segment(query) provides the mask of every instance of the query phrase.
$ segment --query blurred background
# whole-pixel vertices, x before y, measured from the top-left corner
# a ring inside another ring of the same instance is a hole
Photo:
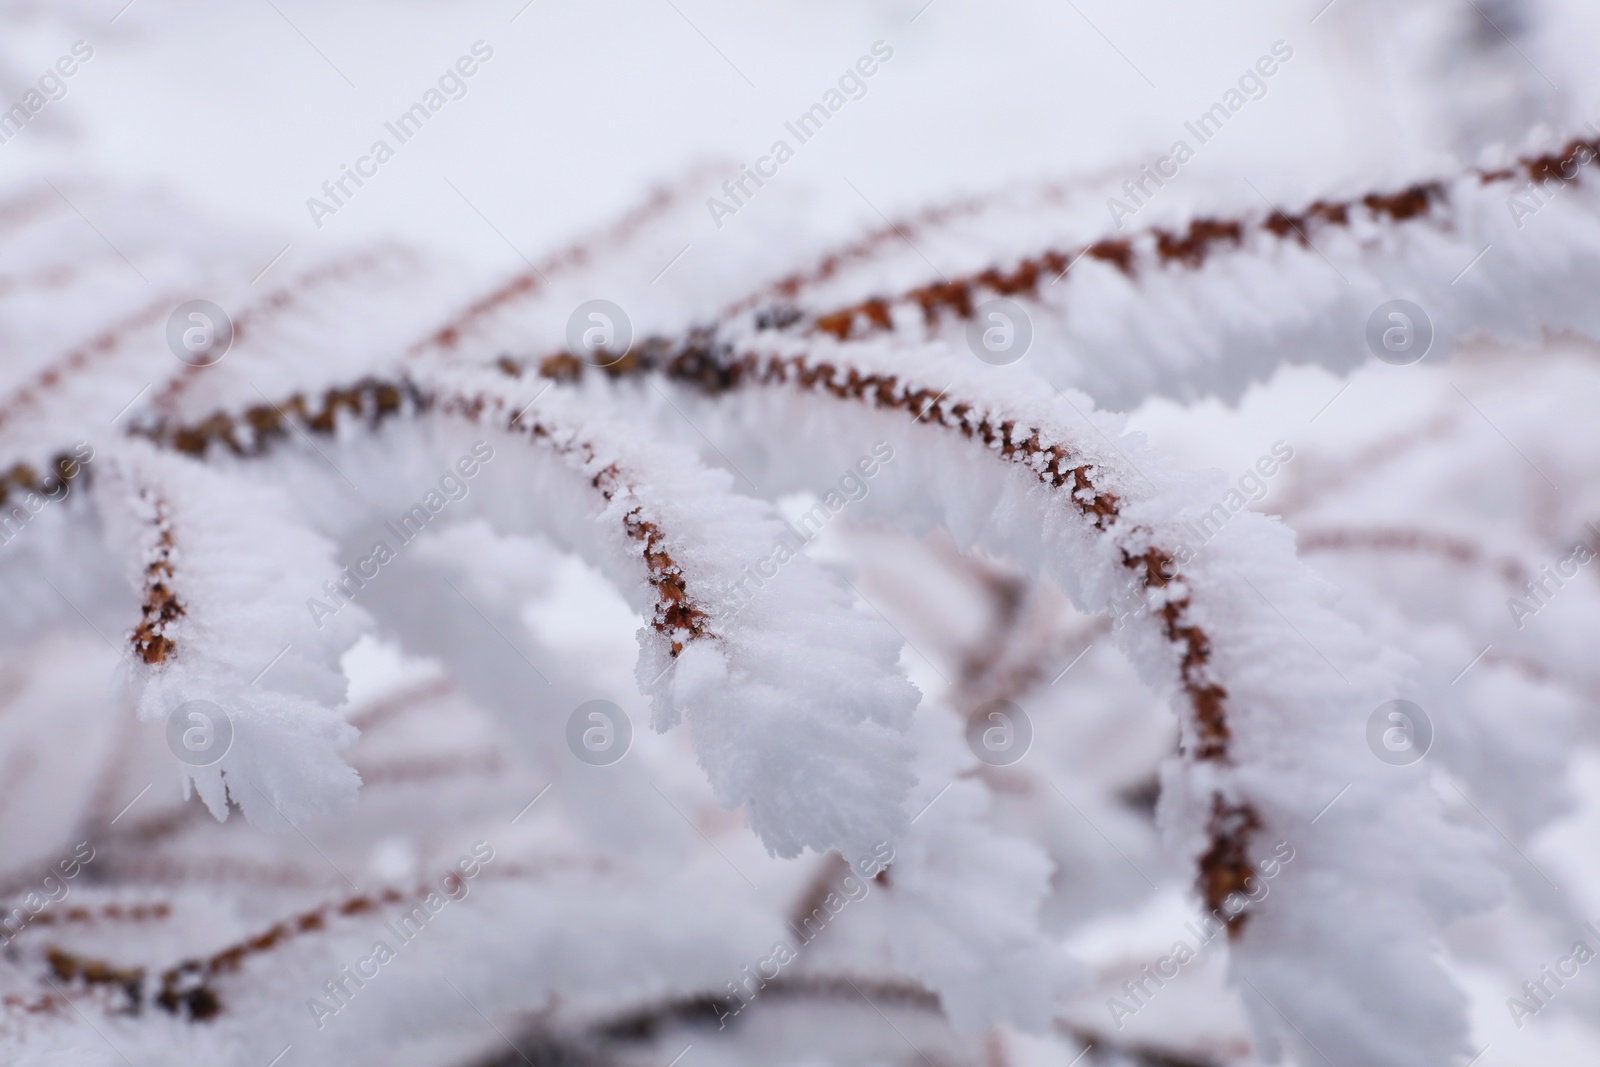
[[[1600,34],[1600,7],[1575,0],[1237,0],[1233,2],[973,0],[542,0],[314,3],[303,0],[0,3],[0,106],[10,106],[79,40],[94,49],[57,99],[0,148],[0,184],[60,178],[162,190],[259,245],[261,266],[288,276],[352,247],[398,238],[492,278],[614,220],[663,181],[710,199],[758,157],[877,43],[893,53],[852,100],[778,172],[784,196],[756,196],[721,223],[709,209],[691,241],[634,249],[647,268],[715,276],[726,229],[783,236],[796,199],[809,204],[794,250],[835,243],[936,202],[1040,183],[1114,185],[1160,157],[1263,56],[1280,46],[1292,56],[1161,193],[1165,212],[1204,211],[1214,190],[1247,182],[1270,200],[1297,203],[1490,164],[1600,120],[1600,72],[1588,54]],[[1507,558],[1532,574],[1600,503],[1600,476],[1579,426],[1600,399],[1593,345],[1552,338],[1535,368],[1490,345],[1463,349],[1456,364],[1406,369],[1368,363],[1345,380],[1317,367],[1285,367],[1234,404],[1149,399],[1130,422],[1182,465],[1219,467],[1232,480],[1281,439],[1297,454],[1257,507],[1295,524],[1308,557],[1348,591],[1364,623],[1411,648],[1444,683],[1503,620],[1504,583],[1483,569]],[[1106,1028],[1105,991],[1157,953],[1190,912],[1184,871],[1163,856],[1151,821],[1156,765],[1172,746],[1171,718],[1103,644],[1097,624],[993,561],[962,561],[945,542],[841,528],[823,542],[823,556],[853,568],[921,652],[905,661],[919,687],[958,707],[998,692],[1034,708],[1042,752],[1072,775],[1112,854],[1079,827],[1061,841],[1023,800],[1001,796],[997,818],[1036,836],[1063,866],[1053,880],[1047,918],[1102,982],[1071,1007],[1055,1044],[1015,1035],[953,1048],[952,1062],[1066,1064],[1082,1035]],[[1494,785],[1483,804],[1522,896],[1453,932],[1449,968],[1470,994],[1480,1065],[1600,1062],[1600,977],[1590,974],[1528,1032],[1509,1023],[1505,1000],[1558,953],[1568,918],[1600,915],[1600,766],[1593,756],[1595,679],[1578,649],[1539,666],[1484,660],[1469,747]],[[369,641],[352,654],[352,719],[374,728],[371,825],[383,824],[384,782],[416,785],[411,757],[447,735],[461,746],[453,775],[506,774],[496,734],[426,661]],[[569,560],[538,557],[547,580],[513,607],[544,647],[615,693],[627,689],[637,619],[599,576]],[[1255,1062],[1247,1031],[1213,961],[1190,990],[1143,1018],[1137,1045],[1102,1062],[1187,1067]],[[719,1053],[728,1062],[921,1062],[853,1016],[824,1049],[815,1016],[761,1030]],[[394,122],[482,41],[467,87],[321,224],[307,207]],[[1381,534],[1429,520],[1469,536],[1488,563],[1463,577],[1460,551],[1392,559]],[[811,883],[765,857],[734,815],[701,824],[775,897]],[[1495,507],[1502,486],[1533,481],[1518,445],[1570,493],[1524,520]],[[416,867],[413,842],[366,828],[349,848],[380,874]],[[639,731],[640,760],[693,792],[694,771],[679,742]],[[1567,607],[1572,644],[1590,641],[1593,574]],[[653,1030],[627,1047],[661,1067],[680,1045]],[[1526,760],[1496,763],[1524,723],[1539,733]],[[1373,474],[1359,505],[1340,475],[1353,456]],[[415,712],[427,721],[386,741],[376,725]],[[956,611],[969,625],[946,627],[921,605],[927,596]],[[488,1036],[473,1063],[521,1062]],[[1486,407],[1488,427],[1459,403],[1457,382]],[[466,1040],[438,1060],[467,1062]],[[614,826],[619,850],[639,844]]]
[[[230,219],[279,228],[296,237],[293,257],[313,258],[321,243],[397,236],[511,266],[516,256],[445,183],[452,182],[528,256],[617,215],[648,186],[708,164],[730,167],[706,183],[705,196],[759,154],[877,40],[895,56],[821,136],[782,169],[783,182],[806,186],[846,231],[950,197],[1023,182],[1099,175],[1158,157],[1277,40],[1293,49],[1293,59],[1186,169],[1254,181],[1268,196],[1325,192],[1350,179],[1369,185],[1449,167],[1496,144],[1518,147],[1539,122],[1563,129],[1593,115],[1597,88],[1579,43],[1593,39],[1600,13],[1576,0],[1463,0],[1191,3],[962,3],[943,0],[745,4],[711,1],[306,4],[292,0],[222,5],[177,0],[92,3],[6,4],[2,87],[10,102],[78,38],[97,49],[63,102],[51,105],[0,157],[10,178],[78,167],[171,186]],[[304,204],[479,39],[495,54],[469,86],[337,219],[316,230]],[[693,256],[716,256],[711,234]]]

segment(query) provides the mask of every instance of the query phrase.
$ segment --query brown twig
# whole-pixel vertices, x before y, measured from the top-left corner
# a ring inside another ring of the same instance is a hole
[[[314,267],[251,305],[232,319],[231,351],[240,347],[247,337],[286,311],[295,307],[320,287],[376,271],[391,262],[411,258],[411,253],[402,248],[386,246],[335,259]],[[198,381],[210,365],[201,363],[183,365],[148,402],[153,410],[170,413],[186,391]]]
[[[1405,527],[1314,527],[1298,531],[1297,545],[1302,552],[1327,551],[1344,551],[1402,552],[1435,556],[1463,566],[1489,568],[1506,582],[1517,585],[1527,580],[1531,573],[1520,561],[1512,557],[1494,556],[1476,543],[1461,537],[1422,529]]]
[[[490,316],[542,291],[554,275],[586,265],[602,245],[624,245],[649,223],[662,216],[684,199],[690,184],[700,176],[697,171],[675,186],[663,186],[652,190],[646,199],[624,215],[600,236],[580,240],[547,257],[540,265],[531,265],[529,270],[518,274],[469,306],[441,327],[408,350],[413,355],[429,351],[448,351],[457,346],[464,337]]]
[[[258,456],[290,437],[293,419],[309,433],[332,434],[341,417],[374,428],[406,411],[427,411],[480,423],[494,406],[488,396],[460,393],[437,395],[426,393],[407,379],[392,381],[368,377],[348,387],[333,387],[314,397],[296,393],[282,403],[250,406],[241,413],[218,412],[192,425],[159,423],[139,431],[155,443],[201,458],[213,447],[220,447],[240,456]],[[666,546],[666,534],[641,504],[623,513],[624,533],[638,544],[657,603],[650,625],[667,640],[672,657],[677,657],[689,641],[713,637],[709,613],[689,594],[684,573]],[[518,412],[498,427],[548,448],[582,468],[591,465],[598,453],[591,442],[570,440],[559,428],[537,417],[524,418]],[[628,475],[612,463],[590,476],[590,483],[607,502],[635,491]]]
[[[53,360],[0,400],[0,426],[13,419],[21,411],[38,403],[41,397],[113,355],[132,337],[146,330],[170,314],[171,301],[163,298],[155,301],[57,359]]]
[[[829,360],[748,352],[734,359],[703,342],[692,341],[677,352],[652,352],[648,368],[712,394],[758,385],[790,389],[909,416],[918,423],[946,429],[985,446],[998,459],[1026,468],[1044,485],[1063,494],[1064,501],[1102,534],[1109,532],[1121,513],[1119,498],[1094,481],[1094,465],[1062,444],[1043,445],[1041,430],[985,413],[978,405],[923,387],[912,386],[896,374],[869,371],[847,365],[842,352]],[[1191,618],[1191,601],[1188,593],[1164,599],[1154,611],[1167,640],[1177,648],[1179,681],[1191,709],[1192,742],[1185,745],[1189,759],[1226,764],[1231,733],[1225,711],[1226,690],[1211,679],[1209,637]],[[1211,843],[1200,863],[1199,889],[1208,909],[1219,909],[1228,896],[1249,883],[1248,840],[1262,825],[1253,808],[1216,794],[1208,825]],[[1179,570],[1171,552],[1153,546],[1136,555],[1123,549],[1122,562],[1146,595],[1165,592]],[[1230,937],[1241,932],[1247,913],[1240,912],[1229,919]]]
[[[740,1001],[718,994],[692,994],[641,1007],[593,1024],[573,1042],[598,1056],[607,1045],[655,1041],[666,1031],[682,1027],[705,1027],[742,1024],[759,1006],[798,1001],[826,1001],[876,1012],[904,1011],[943,1016],[943,1006],[938,995],[918,983],[900,980],[878,980],[859,975],[827,974],[806,976],[783,976],[764,982],[757,997],[741,1011]],[[1136,1041],[1121,1041],[1093,1029],[1059,1021],[1054,1028],[1068,1039],[1089,1049],[1092,1063],[1131,1063],[1135,1067],[1222,1067],[1228,1061]]]
[[[141,622],[132,630],[131,641],[135,652],[146,665],[163,664],[176,651],[176,644],[169,635],[173,625],[185,612],[174,588],[174,568],[173,559],[175,544],[168,503],[150,491],[141,491],[140,496],[150,512],[149,520],[155,531],[151,554],[144,567],[144,588],[141,609]]]
[[[987,292],[997,296],[1030,298],[1040,296],[1041,282],[1054,282],[1068,273],[1071,265],[1086,256],[1110,264],[1131,279],[1147,269],[1170,267],[1198,271],[1218,249],[1241,249],[1254,234],[1309,246],[1313,232],[1329,227],[1348,228],[1357,212],[1373,221],[1397,224],[1426,219],[1448,195],[1443,181],[1425,181],[1394,192],[1371,192],[1344,200],[1317,200],[1295,216],[1277,208],[1265,215],[1244,214],[1231,218],[1195,217],[1182,232],[1156,227],[1139,237],[1106,238],[1075,248],[1047,250],[1015,260],[1009,268],[994,267],[904,290],[894,297],[878,297],[769,325],[783,330],[803,321],[805,332],[828,334],[841,341],[893,330],[892,306],[913,303],[931,327],[947,312],[965,320]],[[1579,181],[1584,160],[1600,155],[1600,143],[1575,139],[1557,152],[1521,158],[1511,167],[1494,171],[1470,171],[1482,184],[1526,182],[1566,184]]]

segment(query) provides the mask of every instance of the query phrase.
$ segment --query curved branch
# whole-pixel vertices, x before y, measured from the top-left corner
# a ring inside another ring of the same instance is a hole
[[[821,1001],[868,1010],[888,1009],[942,1015],[944,1010],[938,994],[912,981],[875,979],[862,975],[836,973],[777,978],[763,983],[757,1005],[799,1001]],[[590,1025],[576,1044],[624,1044],[654,1040],[664,1031],[680,1027],[706,1027],[724,1018],[730,1026],[740,1026],[746,1021],[739,1000],[713,993],[685,996],[635,1009]],[[1054,1029],[1089,1052],[1089,1063],[1130,1063],[1136,1067],[1224,1067],[1229,1061],[1136,1041],[1121,1041],[1108,1034],[1058,1020]]]
[[[135,652],[146,665],[163,664],[176,647],[169,633],[185,611],[174,590],[173,556],[175,547],[169,504],[150,487],[140,487],[134,505],[138,509],[141,528],[145,533],[143,549],[144,559],[140,623],[132,630],[131,641]]]
[[[1530,572],[1520,560],[1507,556],[1495,556],[1471,540],[1424,529],[1403,527],[1315,527],[1299,530],[1298,544],[1302,552],[1344,551],[1403,552],[1435,556],[1463,566],[1489,568],[1504,581],[1515,586],[1528,579]]]
[[[1032,364],[1056,385],[1083,388],[1105,404],[1126,408],[1154,392],[1185,399],[1200,393],[1231,397],[1290,358],[1348,370],[1365,355],[1359,340],[1372,312],[1386,301],[1401,296],[1423,307],[1441,353],[1460,338],[1482,334],[1519,341],[1536,329],[1600,335],[1600,318],[1566,298],[1567,291],[1595,273],[1600,247],[1594,196],[1562,191],[1594,184],[1585,172],[1600,151],[1600,141],[1574,140],[1554,152],[1524,156],[1509,167],[1418,182],[1402,189],[1313,201],[1300,210],[1246,208],[1006,257],[1000,237],[975,244],[988,262],[978,269],[946,265],[938,278],[846,298],[815,296],[804,305],[781,304],[717,323],[720,338],[741,345],[775,334],[851,341],[887,336],[913,343],[933,336],[958,341],[979,305],[1000,297],[1032,309]],[[1559,221],[1527,217],[1563,194],[1574,201]],[[845,282],[828,290],[849,292]]]
[[[148,304],[52,362],[36,373],[24,384],[13,389],[0,400],[0,426],[5,426],[23,411],[37,406],[43,398],[119,353],[126,342],[137,334],[150,328],[170,313],[173,302],[165,297]]]
[[[386,245],[334,258],[311,268],[289,282],[265,295],[232,318],[232,337],[229,355],[237,356],[257,334],[291,311],[303,311],[307,298],[317,296],[321,290],[340,283],[367,279],[396,264],[406,264],[414,261],[414,253],[402,247]],[[177,412],[179,402],[211,369],[211,364],[185,364],[180,366],[146,402],[144,407],[170,418]]]
[[[1061,421],[1061,396],[1019,377],[998,380],[932,346],[911,349],[812,338],[746,346],[692,343],[654,353],[647,368],[709,399],[739,394],[740,403],[701,403],[695,425],[730,450],[757,439],[773,425],[806,426],[813,449],[829,449],[828,432],[807,410],[871,413],[874,426],[898,424],[903,442],[922,441],[947,463],[969,456],[979,469],[970,482],[980,503],[955,497],[952,479],[937,462],[927,470],[928,490],[883,505],[921,513],[943,505],[946,523],[961,540],[979,540],[1057,578],[1085,611],[1101,611],[1120,598],[1139,606],[1119,637],[1147,682],[1159,689],[1175,682],[1181,695],[1183,776],[1166,775],[1165,811],[1202,839],[1195,851],[1200,897],[1228,917],[1237,973],[1255,974],[1304,962],[1283,956],[1275,938],[1241,936],[1247,920],[1280,925],[1322,913],[1313,898],[1286,898],[1245,912],[1239,903],[1256,889],[1265,834],[1292,839],[1346,783],[1360,779],[1391,808],[1367,806],[1361,817],[1383,821],[1413,849],[1439,849],[1443,866],[1482,864],[1469,835],[1451,830],[1436,802],[1407,782],[1383,781],[1358,738],[1334,725],[1364,717],[1396,691],[1395,667],[1380,649],[1322,603],[1310,574],[1295,559],[1289,534],[1267,518],[1243,512],[1198,555],[1185,544],[1181,514],[1205,511],[1207,489],[1152,472],[1159,464],[1103,416],[1083,414],[1087,399],[1063,401],[1089,428],[1070,428]],[[1381,852],[1410,865],[1410,878],[1430,884],[1435,869],[1382,844],[1351,842],[1302,862],[1295,875],[1336,887],[1341,922],[1366,929],[1393,957],[1394,939],[1433,930],[1439,917],[1417,915],[1411,934],[1356,905],[1370,892],[1365,872]],[[1439,1036],[1458,1026],[1459,999],[1436,971],[1417,993],[1417,1010],[1435,1015]],[[1351,954],[1352,941],[1317,922],[1319,952],[1376,981],[1376,956]],[[1317,1040],[1336,1036],[1312,1004],[1276,1002]],[[1345,988],[1352,1004],[1371,998],[1371,982]],[[1379,1042],[1448,1041],[1388,1032]],[[1421,910],[1405,889],[1395,888],[1394,905]],[[1430,834],[1394,821],[1402,807]],[[980,473],[995,462],[1014,473],[999,479]],[[1061,511],[1075,520],[1059,530],[1053,515]],[[1278,733],[1288,728],[1297,739],[1287,747]],[[985,517],[1003,512],[1006,529]],[[1346,808],[1329,819],[1358,817]]]
[[[404,410],[482,428],[505,453],[554,458],[566,491],[590,493],[606,536],[599,544],[539,509],[529,510],[516,499],[527,487],[520,479],[499,495],[488,489],[475,495],[497,526],[518,532],[531,521],[606,569],[625,590],[641,576],[651,595],[637,680],[653,699],[658,727],[672,725],[687,708],[702,764],[724,805],[744,804],[751,825],[773,851],[789,857],[804,848],[839,848],[851,857],[867,856],[906,820],[902,807],[911,782],[903,731],[916,694],[898,673],[893,632],[852,612],[847,598],[808,560],[796,558],[757,600],[741,592],[739,566],[768,554],[786,533],[768,509],[728,491],[728,476],[704,470],[691,454],[637,443],[620,423],[588,415],[564,395],[550,397],[491,372],[420,367],[430,376],[396,382],[367,380],[354,387],[213,416],[194,426],[159,426],[149,430],[154,440],[197,457],[218,445],[239,456],[261,455],[294,431],[330,434],[338,428],[387,424]],[[796,737],[830,754],[825,758],[794,762]],[[535,483],[554,487],[546,466],[527,471]],[[501,460],[486,477],[500,479],[509,464]]]
[[[1397,191],[1373,191],[1341,199],[1317,199],[1294,215],[1279,209],[1221,217],[1194,217],[1183,230],[1156,227],[1125,237],[1109,237],[1075,247],[1043,250],[1016,260],[1008,267],[995,266],[907,289],[897,294],[810,313],[800,326],[803,332],[830,334],[840,341],[895,329],[890,310],[896,305],[914,305],[926,325],[936,325],[944,315],[970,319],[973,307],[988,295],[1039,299],[1042,283],[1054,284],[1070,274],[1070,266],[1085,257],[1109,264],[1131,279],[1160,268],[1199,270],[1215,253],[1242,249],[1256,235],[1311,248],[1313,236],[1329,228],[1349,229],[1358,223],[1396,225],[1438,217],[1435,210],[1449,204],[1452,187],[1469,180],[1483,186],[1525,183],[1565,185],[1580,180],[1582,168],[1600,155],[1600,141],[1574,139],[1558,151],[1519,158],[1510,166],[1493,170],[1473,169],[1457,179],[1422,181]]]
[[[1231,732],[1226,707],[1227,691],[1214,680],[1211,639],[1194,616],[1188,584],[1178,581],[1179,566],[1174,551],[1149,542],[1151,529],[1122,522],[1125,486],[1135,472],[1121,471],[1122,486],[1112,487],[1104,454],[1090,455],[1072,443],[1078,435],[1011,416],[992,398],[975,399],[925,383],[930,379],[859,365],[842,348],[820,355],[749,352],[721,368],[731,387],[775,387],[869,407],[951,432],[983,447],[1001,461],[1026,470],[1097,533],[1115,544],[1120,563],[1137,585],[1142,598],[1160,604],[1153,610],[1162,634],[1176,655],[1179,682],[1189,707],[1186,756],[1196,762],[1229,763]],[[1232,894],[1249,890],[1249,842],[1261,821],[1251,805],[1237,803],[1219,792],[1212,797],[1209,827],[1212,843],[1200,863],[1200,889],[1208,908],[1219,908]],[[1230,933],[1237,936],[1246,916],[1242,913],[1230,919]]]
[[[501,313],[543,293],[554,277],[591,265],[601,252],[612,253],[629,247],[649,225],[661,219],[684,203],[691,187],[699,183],[708,172],[706,168],[696,168],[677,182],[652,189],[647,197],[599,234],[583,238],[548,256],[540,263],[518,274],[475,301],[409,349],[408,355],[449,353]]]
[[[346,613],[312,630],[304,624],[304,607],[283,576],[328,569],[332,546],[293,524],[294,507],[277,493],[241,486],[184,458],[160,453],[141,442],[128,442],[111,458],[110,545],[127,560],[131,583],[141,597],[140,620],[130,634],[141,718],[165,722],[175,713],[200,724],[205,744],[219,746],[218,752],[198,750],[181,764],[185,782],[195,784],[214,816],[225,818],[230,797],[253,822],[300,819],[353,803],[357,778],[338,755],[354,741],[355,733],[332,708],[344,697],[339,658],[358,633],[360,612]],[[246,528],[234,523],[240,513],[253,516]]]

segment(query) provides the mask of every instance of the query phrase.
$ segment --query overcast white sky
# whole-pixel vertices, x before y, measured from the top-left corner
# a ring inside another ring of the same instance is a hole
[[[296,242],[291,257],[314,258],[320,245],[383,235],[447,245],[481,260],[515,262],[516,257],[447,181],[529,257],[619,211],[647,185],[709,160],[752,161],[878,39],[894,48],[894,58],[781,175],[837,205],[840,229],[878,221],[870,204],[891,215],[958,191],[1112,169],[1160,154],[1276,40],[1289,42],[1295,56],[1195,164],[1222,173],[1261,173],[1263,184],[1305,174],[1304,188],[1268,188],[1268,194],[1303,195],[1348,174],[1416,171],[1434,147],[1417,129],[1430,120],[1378,64],[1409,38],[1405,17],[1381,14],[1368,0],[1340,0],[1313,24],[1322,2],[1035,2],[783,0],[755,5],[725,0],[494,0],[445,4],[247,0],[225,5],[173,0],[137,0],[112,22],[125,0],[95,0],[13,17],[1,48],[12,96],[81,37],[97,54],[27,135],[0,148],[0,178],[82,164],[121,179],[160,178],[238,222],[259,222]],[[462,99],[449,105],[319,234],[304,203],[480,39],[495,50]],[[78,138],[46,136],[70,124]]]

